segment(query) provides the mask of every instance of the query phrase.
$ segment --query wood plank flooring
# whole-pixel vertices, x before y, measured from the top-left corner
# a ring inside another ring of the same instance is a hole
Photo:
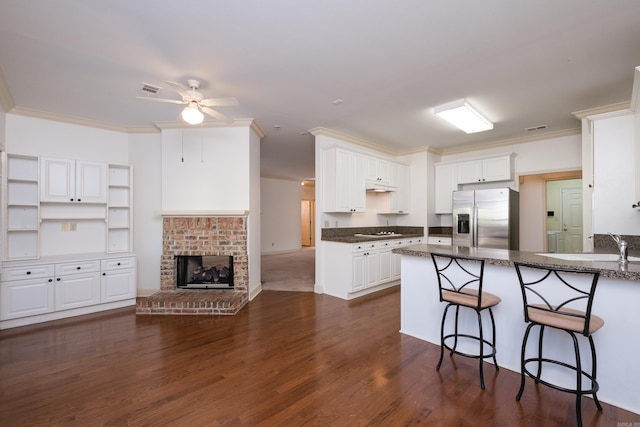
[[[458,426],[575,426],[574,397],[528,383],[521,403],[515,401],[520,375],[504,369],[497,372],[487,363],[485,370],[487,388],[483,392],[478,385],[477,362],[459,357],[447,358],[440,372],[435,371],[439,347],[399,333],[399,292],[397,288],[349,302],[314,293],[264,291],[234,316],[162,316],[136,315],[133,308],[0,332],[0,425],[4,427],[69,425],[86,426]],[[605,404],[601,414],[590,399],[583,399],[583,419],[586,426],[625,426],[640,422],[640,416]]]

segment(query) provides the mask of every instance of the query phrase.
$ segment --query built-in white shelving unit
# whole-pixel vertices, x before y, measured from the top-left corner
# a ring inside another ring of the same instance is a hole
[[[2,169],[6,177],[3,181],[3,193],[5,211],[3,215],[4,221],[3,228],[5,232],[4,247],[4,258],[8,260],[37,258],[39,254],[39,199],[38,195],[39,183],[39,161],[37,157],[30,156],[14,155],[3,153],[2,159],[3,165]]]
[[[128,165],[116,165],[110,164],[108,174],[107,245],[107,252],[113,253],[118,252],[128,252],[132,250],[132,234],[131,230],[132,220],[132,168]]]

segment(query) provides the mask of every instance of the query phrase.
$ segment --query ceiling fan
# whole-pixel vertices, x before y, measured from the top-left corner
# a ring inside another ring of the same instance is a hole
[[[209,107],[234,106],[240,105],[234,97],[226,98],[217,98],[205,99],[203,95],[198,90],[200,84],[199,80],[187,79],[189,89],[184,88],[181,84],[174,82],[166,81],[182,98],[182,100],[155,98],[139,96],[138,98],[158,102],[186,105],[181,114],[182,118],[188,123],[193,125],[202,123],[204,116],[202,112],[225,123],[230,123],[234,120]]]

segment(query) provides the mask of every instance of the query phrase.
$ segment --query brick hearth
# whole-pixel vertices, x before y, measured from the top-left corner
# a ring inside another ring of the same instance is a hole
[[[236,314],[248,301],[248,262],[246,217],[211,217],[164,217],[163,222],[163,248],[161,260],[161,276],[160,291],[145,298],[138,298],[136,310],[137,314],[194,314],[221,315]],[[234,290],[184,290],[176,288],[176,262],[174,258],[178,255],[200,256],[206,255],[233,256]]]

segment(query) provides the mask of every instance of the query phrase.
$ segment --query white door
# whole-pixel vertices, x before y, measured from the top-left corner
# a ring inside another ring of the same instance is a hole
[[[582,252],[583,219],[582,212],[582,188],[566,188],[561,190],[562,206],[562,223],[563,227],[562,238],[562,252],[568,253],[575,252]]]

